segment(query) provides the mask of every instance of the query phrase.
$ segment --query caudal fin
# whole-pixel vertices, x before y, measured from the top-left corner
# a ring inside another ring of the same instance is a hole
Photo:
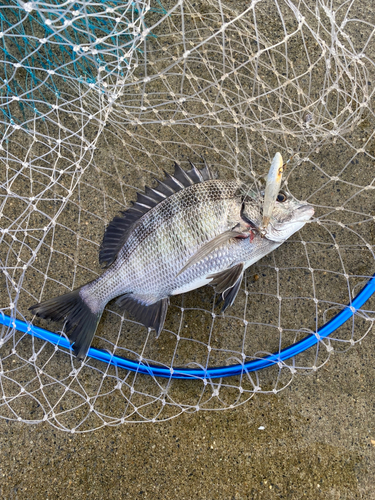
[[[82,360],[86,355],[90,346],[102,314],[102,310],[94,314],[80,295],[80,288],[68,293],[34,305],[29,308],[33,313],[40,317],[53,320],[53,321],[66,320],[66,332],[73,346],[74,352],[78,358]]]

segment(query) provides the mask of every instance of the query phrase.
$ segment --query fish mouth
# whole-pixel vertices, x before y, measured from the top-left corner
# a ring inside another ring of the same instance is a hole
[[[310,205],[304,204],[306,205],[302,205],[296,209],[294,222],[295,221],[306,221],[310,219],[314,214],[315,212],[314,208]]]

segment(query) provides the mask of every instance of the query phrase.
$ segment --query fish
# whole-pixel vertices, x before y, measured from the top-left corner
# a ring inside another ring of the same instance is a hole
[[[128,209],[115,216],[106,228],[99,252],[99,261],[104,271],[99,277],[68,293],[33,305],[28,309],[37,316],[55,321],[65,320],[65,330],[76,356],[82,361],[87,354],[105,307],[113,298],[122,310],[127,310],[134,318],[159,336],[163,328],[171,296],[182,294],[209,284],[213,286],[223,303],[222,312],[232,305],[240,288],[244,273],[247,268],[278,247],[305,224],[314,214],[313,206],[298,201],[284,191],[277,196],[265,235],[261,235],[263,194],[257,190],[251,189],[240,179],[225,180],[214,178],[207,164],[201,170],[191,163],[191,170],[184,170],[176,162],[173,175],[168,174],[153,187],[146,187]]]

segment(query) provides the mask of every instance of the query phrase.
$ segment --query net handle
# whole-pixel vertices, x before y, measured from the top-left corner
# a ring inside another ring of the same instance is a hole
[[[203,369],[195,368],[169,368],[152,364],[148,364],[146,360],[135,361],[115,355],[105,351],[91,347],[88,352],[87,357],[130,371],[155,377],[174,379],[209,379],[222,378],[239,375],[248,372],[257,371],[281,362],[299,354],[316,344],[321,340],[327,337],[352,317],[375,292],[375,274],[356,296],[353,301],[323,326],[314,334],[309,335],[303,339],[276,353],[241,364]],[[71,346],[68,340],[64,337],[21,320],[11,318],[0,311],[0,324],[9,327],[14,328],[18,331],[29,334],[58,346],[71,350]]]

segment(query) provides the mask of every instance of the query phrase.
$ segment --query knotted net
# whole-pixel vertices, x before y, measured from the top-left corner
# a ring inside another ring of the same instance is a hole
[[[277,392],[289,385],[296,373],[319,370],[334,351],[342,352],[363,339],[374,325],[375,299],[353,301],[375,272],[375,204],[373,83],[375,14],[367,2],[267,0],[247,2],[213,0],[191,1],[52,1],[13,2],[0,6],[0,269],[0,417],[32,423],[46,421],[63,430],[82,432],[120,423],[165,420],[186,412],[232,408],[248,401],[256,392]],[[34,303],[67,292],[100,275],[98,252],[106,224],[136,197],[136,193],[171,169],[176,160],[186,169],[189,158],[199,166],[203,156],[220,178],[240,177],[250,185],[259,182],[278,150],[288,162],[284,186],[297,198],[315,206],[315,219],[280,247],[248,270],[235,304],[222,315],[210,286],[173,298],[160,339],[111,302],[107,305],[92,346],[106,353],[108,363],[89,357],[81,364],[67,347],[63,326],[36,318],[27,310]],[[315,345],[284,360],[282,350],[311,335]],[[324,339],[320,329],[340,312],[348,319]],[[235,366],[240,367],[233,376],[209,377],[208,368]],[[37,336],[35,326],[58,333],[59,346]],[[276,353],[268,368],[252,371],[246,364]],[[182,381],[175,376],[191,368],[201,372]],[[114,356],[133,361],[133,371],[121,367]],[[166,370],[159,378],[151,366]]]

